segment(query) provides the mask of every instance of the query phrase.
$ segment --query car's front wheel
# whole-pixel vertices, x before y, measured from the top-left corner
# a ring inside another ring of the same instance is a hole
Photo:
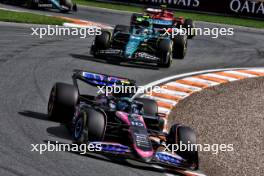
[[[110,44],[111,35],[109,31],[102,31],[101,35],[97,35],[95,38],[95,40],[92,46],[91,47],[90,53],[96,57],[97,57],[97,54],[98,50],[103,50],[109,48]]]
[[[175,35],[173,39],[173,58],[178,59],[184,59],[185,56],[187,51],[187,36],[182,34],[177,34],[179,35]]]
[[[195,24],[193,20],[191,19],[186,19],[184,22],[183,27],[187,29],[191,32],[188,36],[188,39],[192,39],[196,34],[195,33]]]
[[[82,110],[81,110],[79,114],[74,118],[73,123],[73,131],[72,129],[74,141],[75,140],[79,143],[83,143],[101,141],[103,140],[105,131],[106,123],[106,119],[105,115],[101,112],[91,108],[86,108]]]
[[[162,39],[159,43],[158,48],[158,55],[160,58],[160,63],[159,61],[158,66],[166,68],[169,68],[171,66],[172,60],[172,44],[171,40],[166,39]]]
[[[175,124],[171,126],[169,133],[167,137],[167,144],[171,144],[171,145],[175,144],[179,146],[182,145],[188,146],[191,145],[195,145],[197,144],[195,132],[189,127],[184,126],[179,124]],[[199,169],[198,151],[194,150],[192,150],[176,151],[176,153],[186,160],[190,166],[190,168],[195,170]]]
[[[73,85],[62,83],[56,83],[52,88],[49,98],[47,110],[49,119],[55,121],[68,124],[71,120],[73,117],[75,109],[75,105],[77,104],[78,98],[78,93],[77,89]]]

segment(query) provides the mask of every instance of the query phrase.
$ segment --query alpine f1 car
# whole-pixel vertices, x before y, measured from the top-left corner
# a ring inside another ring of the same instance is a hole
[[[174,16],[174,12],[166,9],[166,6],[161,6],[161,8],[147,8],[145,9],[143,14],[137,13],[133,13],[131,17],[131,24],[135,24],[137,22],[137,18],[140,17],[144,16],[148,16],[153,19],[153,22],[154,28],[161,28],[159,29],[166,28],[179,28],[181,27],[187,29],[189,32],[188,38],[190,39],[194,37],[195,35],[195,33],[193,29],[195,28],[195,24],[193,20],[191,19],[184,19],[184,17],[176,17]]]
[[[173,58],[183,59],[185,55],[187,48],[187,36],[178,35],[178,37],[173,40],[167,35],[161,35],[160,31],[154,30],[153,26],[149,20],[141,19],[136,25],[128,26],[121,25],[117,25],[113,31],[102,31],[102,35],[97,35],[93,44],[91,48],[90,53],[95,57],[101,57],[105,56],[122,58],[125,62],[140,62],[157,63],[158,66],[163,67],[170,67]]]
[[[0,0],[0,2],[8,3],[18,5],[23,5],[29,8],[48,8],[57,9],[61,11],[62,12],[77,11],[77,5],[70,0]]]
[[[135,81],[125,78],[118,77],[78,70],[73,73],[73,85],[62,83],[56,83],[53,87],[50,94],[48,106],[48,115],[50,119],[62,122],[68,124],[71,133],[74,141],[78,144],[99,144],[103,147],[100,152],[113,154],[117,156],[121,155],[129,158],[148,163],[154,163],[180,169],[193,170],[197,170],[199,166],[197,151],[180,151],[173,154],[164,150],[164,146],[170,144],[196,144],[196,137],[194,132],[191,128],[177,124],[172,125],[169,133],[163,133],[164,123],[163,117],[166,115],[158,112],[157,104],[154,100],[143,98],[131,98],[133,94],[132,92],[113,93],[107,96],[105,93],[101,93],[96,96],[91,95],[81,94],[78,86],[80,81],[93,86],[99,86],[100,88],[108,86],[119,86],[126,88],[129,86],[135,86]]]

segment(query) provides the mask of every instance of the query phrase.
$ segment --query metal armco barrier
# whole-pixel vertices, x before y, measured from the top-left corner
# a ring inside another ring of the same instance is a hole
[[[229,15],[240,16],[251,17],[260,19],[264,19],[264,0],[110,0],[110,1],[122,3],[122,2],[127,3],[132,3],[145,5],[158,6],[163,4],[170,8],[184,9],[189,10],[217,13]]]

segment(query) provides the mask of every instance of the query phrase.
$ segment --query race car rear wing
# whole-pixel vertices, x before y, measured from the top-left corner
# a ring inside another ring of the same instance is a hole
[[[74,84],[75,84],[77,80],[80,80],[90,85],[95,86],[131,86],[135,86],[136,81],[126,78],[120,77],[107,75],[105,74],[91,72],[80,70],[75,70],[73,76],[72,76]]]
[[[145,12],[152,13],[161,13],[162,11],[167,9],[167,6],[165,5],[160,5],[159,7],[155,6],[146,6],[144,9]]]

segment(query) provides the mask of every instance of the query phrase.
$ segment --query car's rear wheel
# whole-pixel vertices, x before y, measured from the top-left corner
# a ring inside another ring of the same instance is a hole
[[[47,109],[48,111],[48,116],[50,120],[56,121],[67,124],[72,121],[71,120],[73,117],[75,109],[75,105],[77,104],[78,98],[78,93],[77,89],[73,85],[62,83],[56,83],[51,90]]]
[[[187,39],[186,35],[178,34],[179,35],[175,35],[173,39],[173,58],[178,59],[184,59],[185,56],[187,51]]]
[[[77,5],[75,2],[72,7],[72,10],[76,12],[78,10]]]
[[[73,5],[73,4],[71,0],[61,0],[62,4],[60,5],[63,5],[69,8],[70,10],[71,8]]]
[[[91,108],[86,108],[88,109],[83,109],[79,114],[74,120],[73,125],[73,139],[79,143],[84,143],[98,141],[102,141],[104,137],[105,130],[106,124],[106,119],[105,115],[101,112],[93,109]]]
[[[183,145],[189,146],[190,145],[195,145],[197,144],[196,140],[196,136],[194,130],[189,127],[184,126],[179,124],[175,124],[171,126],[169,133],[167,137],[167,144],[177,144],[178,146]],[[199,168],[198,151],[194,150],[186,150],[184,151],[176,151],[176,153],[182,157],[187,160],[191,167],[191,169],[197,170]]]
[[[158,55],[160,58],[160,63],[159,61],[158,66],[166,68],[169,68],[171,66],[172,60],[172,44],[171,40],[165,39],[163,39],[159,42],[158,47]]]
[[[184,22],[184,23],[183,27],[187,29],[192,33],[188,35],[188,39],[192,39],[195,35],[195,24],[193,20],[191,19],[186,19]]]
[[[73,10],[73,8],[74,4],[73,4],[72,0],[60,0],[60,5],[63,5],[64,7],[63,11],[62,9],[61,12],[66,13],[67,13],[72,10]]]
[[[26,2],[26,6],[31,9],[35,9],[38,8],[38,1],[36,0],[27,0]]]
[[[135,100],[142,103],[143,105],[144,114],[150,116],[156,116],[156,115],[158,112],[158,106],[156,101],[151,99],[143,98],[136,98]]]
[[[158,121],[154,121],[149,119],[144,119],[148,129],[152,129],[158,131],[162,131],[164,128],[164,119],[161,118],[157,116],[158,112],[158,106],[156,101],[151,99],[145,98],[135,98],[135,100],[142,103],[143,105],[143,111],[144,115],[148,116],[157,117],[157,119],[158,119]]]

